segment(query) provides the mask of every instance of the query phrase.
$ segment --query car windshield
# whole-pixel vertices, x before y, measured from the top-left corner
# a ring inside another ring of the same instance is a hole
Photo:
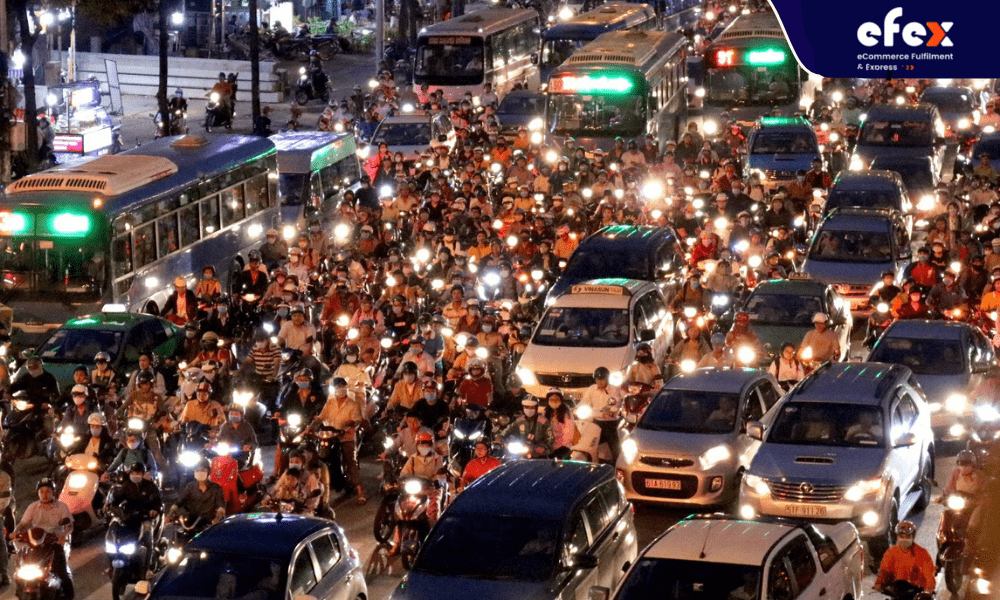
[[[689,433],[717,433],[733,431],[736,423],[739,396],[735,394],[684,390],[668,390],[659,394],[649,405],[638,424],[640,429]]]
[[[972,102],[970,97],[967,93],[955,91],[932,91],[928,90],[922,95],[921,101],[933,104],[942,112],[972,112]]]
[[[624,93],[611,95],[602,95],[550,94],[548,112],[550,119],[549,124],[553,133],[562,136],[597,137],[612,137],[617,136],[632,137],[644,134],[646,127],[645,103],[642,96],[636,93]]]
[[[877,159],[873,162],[873,167],[894,171],[899,174],[909,192],[913,193],[926,192],[933,192],[935,185],[931,162],[888,163]]]
[[[650,276],[648,257],[641,253],[633,253],[623,257],[620,252],[611,252],[606,248],[578,248],[572,255],[566,267],[565,275],[572,279],[626,278],[626,279],[649,280]]]
[[[104,351],[109,353],[113,362],[117,355],[123,336],[123,331],[78,328],[62,328],[55,331],[51,337],[39,348],[38,353],[46,361],[64,363],[91,363],[98,352]]]
[[[889,337],[881,339],[870,354],[868,361],[904,365],[916,374],[927,375],[958,375],[964,372],[963,352],[960,343],[955,340],[921,339]]]
[[[758,106],[789,103],[798,98],[798,84],[793,73],[784,68],[782,73],[776,69],[747,67],[737,67],[709,68],[705,77],[706,101],[713,104],[730,106],[734,103],[752,106]]]
[[[270,559],[248,555],[217,552],[191,552],[186,554],[176,567],[170,567],[156,586],[155,597],[159,600],[223,599],[232,600],[283,600],[285,596],[285,566]]]
[[[430,122],[420,122],[418,123],[385,123],[376,130],[372,140],[372,145],[376,147],[384,142],[388,147],[398,146],[429,146],[431,141],[431,127]]]
[[[973,152],[973,156],[978,159],[983,154],[989,154],[992,160],[1000,159],[1000,136],[982,139],[975,145]]]
[[[509,94],[500,104],[496,113],[503,115],[540,115],[544,112],[543,97],[531,95],[523,95]]]
[[[898,198],[898,194],[890,191],[870,190],[847,190],[834,188],[824,206],[824,213],[830,213],[833,209],[841,207],[880,208],[887,208],[900,209]]]
[[[933,130],[929,121],[901,121],[867,120],[862,126],[859,136],[859,143],[867,145],[907,147],[930,147],[933,143]]]
[[[433,85],[472,85],[482,83],[484,75],[484,57],[482,38],[466,38],[454,36],[436,37],[419,40],[414,69],[414,82],[418,85],[425,83]],[[447,43],[456,41],[469,42],[466,44],[455,44]]]
[[[846,403],[789,403],[781,407],[767,440],[770,443],[806,445],[835,446],[881,447],[884,443],[884,432],[882,411],[876,407]]]
[[[656,590],[655,598],[666,600],[758,600],[761,588],[761,566],[650,558],[640,558],[616,594],[616,600],[646,600],[651,597],[650,590]]]
[[[758,293],[752,296],[748,301],[744,310],[749,313],[750,320],[754,323],[760,325],[800,325],[811,326],[813,316],[818,312],[824,312],[821,296],[809,295],[773,294]]]
[[[545,314],[533,339],[533,343],[545,346],[584,347],[621,347],[629,342],[629,314],[627,309],[606,309],[571,307],[553,307]]]
[[[814,154],[818,152],[817,142],[814,134],[805,131],[797,132],[790,131],[766,132],[761,131],[754,136],[750,154],[800,154],[805,153]]]
[[[558,522],[540,521],[536,518],[494,514],[460,515],[444,514],[424,544],[412,571],[454,577],[494,580],[544,581],[552,574],[559,556],[561,526]]]
[[[891,247],[888,235],[882,232],[843,230],[831,230],[825,229],[817,236],[809,256],[809,260],[867,263],[879,263],[891,261]]]
[[[308,174],[298,173],[280,173],[278,180],[278,193],[283,205],[291,206],[303,204],[305,197],[304,193],[306,189]]]

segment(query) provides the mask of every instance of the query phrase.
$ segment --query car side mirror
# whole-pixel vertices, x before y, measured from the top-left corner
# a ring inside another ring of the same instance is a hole
[[[588,594],[588,600],[609,600],[611,591],[608,587],[600,586],[590,586]]]
[[[902,246],[899,251],[899,256],[901,259],[910,260],[912,257],[912,253],[911,249],[907,246]]]
[[[800,244],[795,246],[795,250],[796,254],[800,255],[804,255],[808,253],[808,246],[807,246],[803,244]]]
[[[577,553],[572,556],[572,561],[570,565],[570,569],[578,569],[587,570],[597,568],[598,564],[597,558],[595,555],[581,552],[582,553]]]
[[[655,338],[655,331],[651,329],[643,329],[639,331],[639,337],[640,341],[653,341]]]
[[[150,582],[147,580],[141,580],[135,584],[134,589],[136,595],[141,596],[145,596],[149,594],[150,590]]]
[[[916,435],[912,432],[908,432],[900,436],[896,441],[894,445],[895,448],[909,447],[915,445],[917,441]]]
[[[759,421],[755,420],[747,421],[746,428],[746,435],[752,439],[762,441],[764,430],[763,424]]]

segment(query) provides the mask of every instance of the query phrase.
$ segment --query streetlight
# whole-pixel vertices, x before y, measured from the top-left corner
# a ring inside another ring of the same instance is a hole
[[[174,12],[171,17],[171,21],[174,26],[179,26],[183,25],[184,21],[184,12]]]

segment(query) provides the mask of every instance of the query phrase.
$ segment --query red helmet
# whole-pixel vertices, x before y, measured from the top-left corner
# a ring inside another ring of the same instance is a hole
[[[416,444],[425,443],[433,443],[433,438],[432,434],[425,432],[419,432],[416,437]]]

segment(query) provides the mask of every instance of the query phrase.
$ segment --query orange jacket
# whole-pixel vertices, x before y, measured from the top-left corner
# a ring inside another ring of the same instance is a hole
[[[462,478],[462,484],[467,485],[479,477],[500,465],[500,461],[488,455],[485,459],[474,458],[467,463]]]
[[[915,543],[908,551],[897,545],[892,546],[883,556],[875,586],[878,590],[883,586],[897,580],[904,580],[921,587],[928,592],[933,592],[936,586],[935,575],[936,571],[934,563],[928,552],[922,547]]]

